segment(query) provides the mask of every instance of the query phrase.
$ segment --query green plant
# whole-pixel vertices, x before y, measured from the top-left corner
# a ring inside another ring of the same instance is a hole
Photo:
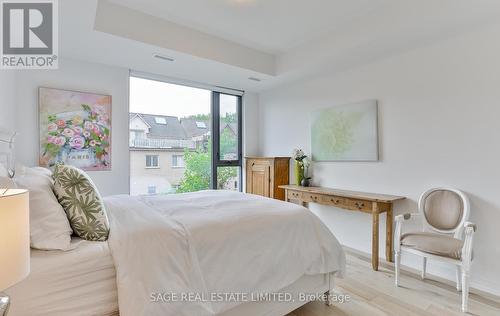
[[[205,190],[210,188],[210,179],[211,161],[209,152],[190,151],[185,149],[184,153],[185,169],[184,174],[181,180],[177,189],[177,193],[192,192],[201,190]]]
[[[185,169],[184,174],[180,182],[176,192],[178,193],[191,192],[202,190],[210,189],[211,175],[211,140],[209,140],[208,145],[209,151],[190,151],[185,149],[184,153]],[[227,167],[222,167],[217,170],[218,181],[217,186],[218,189],[223,189],[226,184],[232,179],[237,178],[237,168]],[[221,136],[221,152],[224,153],[231,152],[228,150],[236,148],[236,138],[229,132],[224,131]]]

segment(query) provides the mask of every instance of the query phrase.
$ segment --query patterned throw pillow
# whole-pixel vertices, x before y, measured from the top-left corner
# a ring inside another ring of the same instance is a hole
[[[95,241],[106,241],[109,234],[109,225],[103,201],[97,189],[92,181],[85,172],[77,168],[66,165],[59,164],[55,166],[53,176],[55,181],[54,186],[55,192],[59,202],[65,210],[74,233],[78,236],[86,240]]]

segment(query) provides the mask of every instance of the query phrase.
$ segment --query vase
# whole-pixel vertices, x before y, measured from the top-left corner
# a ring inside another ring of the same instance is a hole
[[[301,186],[305,187],[309,187],[310,183],[310,179],[308,178],[306,178],[304,177],[301,182]]]
[[[302,165],[299,161],[295,161],[295,175],[296,185],[300,186],[303,178],[304,178],[304,168],[303,170]]]
[[[85,168],[92,167],[96,164],[96,156],[94,148],[87,148],[85,149],[71,149],[68,154],[65,162],[71,165],[81,169]]]

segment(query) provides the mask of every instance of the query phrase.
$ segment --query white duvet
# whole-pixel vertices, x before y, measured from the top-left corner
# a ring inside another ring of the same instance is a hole
[[[204,191],[195,193],[162,196],[142,197],[116,196],[107,198],[106,203],[111,226],[109,244],[116,269],[120,312],[120,316],[157,315],[215,315],[242,303],[237,297],[227,294],[271,293],[289,285],[304,275],[337,272],[342,275],[345,268],[345,256],[338,241],[315,215],[301,206],[284,202],[236,192],[220,191]],[[239,296],[244,299],[251,296]]]

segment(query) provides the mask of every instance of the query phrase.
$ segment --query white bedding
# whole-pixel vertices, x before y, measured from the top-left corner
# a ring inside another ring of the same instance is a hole
[[[166,196],[143,197],[116,196],[105,199],[111,226],[109,244],[116,269],[120,311],[121,316],[216,315],[242,303],[233,301],[211,302],[212,294],[237,293],[260,293],[277,291],[291,284],[303,276],[337,271],[341,276],[345,268],[345,256],[339,242],[316,216],[301,206],[242,193],[223,191],[203,191],[203,192]],[[174,298],[173,302],[151,302],[152,294]],[[194,301],[187,302],[179,297],[186,294],[195,294]]]
[[[87,316],[92,315],[118,315],[118,303],[115,273],[113,262],[110,254],[107,242],[93,242],[74,239],[72,242],[73,246],[79,245],[73,250],[64,252],[60,251],[51,251],[31,250],[31,273],[26,279],[6,291],[11,297],[12,302],[9,316],[34,316],[83,315]]]

